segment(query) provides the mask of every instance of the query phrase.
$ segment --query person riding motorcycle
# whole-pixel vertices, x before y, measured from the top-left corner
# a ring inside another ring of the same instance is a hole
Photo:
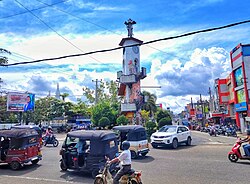
[[[48,142],[49,142],[53,134],[52,128],[53,127],[49,126],[48,127],[45,134],[45,141]]]
[[[113,180],[113,184],[119,184],[119,181],[122,176],[128,173],[131,169],[131,153],[129,149],[130,147],[130,143],[126,141],[125,140],[122,144],[122,148],[123,150],[121,154],[117,157],[113,159],[110,162],[109,160],[109,164],[115,163],[117,162],[121,162],[122,167],[121,168],[114,177]]]
[[[246,133],[247,131],[247,137],[245,139],[241,140],[241,143],[249,142],[249,143],[244,145],[243,148],[245,152],[246,156],[250,157],[250,129],[247,129]]]

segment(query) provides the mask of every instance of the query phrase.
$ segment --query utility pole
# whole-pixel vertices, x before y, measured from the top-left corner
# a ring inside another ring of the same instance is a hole
[[[209,101],[209,106],[210,110],[208,111],[212,112],[212,99],[211,88],[209,86],[209,90],[208,93],[210,98]]]
[[[204,126],[204,111],[202,98],[200,93],[200,101],[201,105],[202,117],[202,126]]]
[[[98,87],[98,82],[101,82],[103,80],[101,79],[102,80],[95,79],[97,80],[93,80],[91,81],[96,83],[95,86],[95,106],[98,102],[98,93],[97,95]]]

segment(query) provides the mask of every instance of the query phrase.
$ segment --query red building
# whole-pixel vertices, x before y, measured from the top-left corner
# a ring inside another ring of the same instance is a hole
[[[234,100],[236,115],[236,122],[238,127],[240,127],[242,132],[244,132],[246,128],[250,128],[250,118],[249,105],[249,101],[250,81],[249,83],[250,75],[250,44],[246,45],[240,44],[233,49],[230,53],[232,72],[232,79],[234,96]]]

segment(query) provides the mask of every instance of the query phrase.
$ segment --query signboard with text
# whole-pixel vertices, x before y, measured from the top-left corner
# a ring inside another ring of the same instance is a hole
[[[10,92],[7,96],[7,111],[18,112],[34,111],[35,105],[35,95],[30,93],[25,93]]]

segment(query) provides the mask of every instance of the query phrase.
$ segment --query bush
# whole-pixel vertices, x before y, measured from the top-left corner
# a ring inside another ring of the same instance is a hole
[[[148,123],[147,121],[145,125],[146,129],[148,138],[154,133],[157,127],[156,123],[152,122],[153,121],[148,121]]]
[[[118,117],[116,121],[118,125],[126,125],[130,122],[129,121],[124,115],[122,115]]]
[[[102,117],[99,121],[98,123],[99,127],[103,127],[103,128],[110,125],[110,120],[106,117]]]
[[[172,121],[171,118],[164,118],[160,119],[160,121],[158,123],[158,128],[162,128],[160,127],[167,125],[172,125]]]

